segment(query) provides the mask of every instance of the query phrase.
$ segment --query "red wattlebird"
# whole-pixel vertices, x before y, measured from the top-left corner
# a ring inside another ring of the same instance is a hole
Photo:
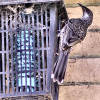
[[[59,36],[60,40],[59,49],[59,55],[57,61],[55,62],[53,71],[51,77],[54,80],[52,81],[59,83],[57,84],[63,83],[64,78],[66,70],[67,65],[68,57],[71,47],[72,47],[78,43],[79,43],[83,40],[84,40],[85,37],[87,32],[88,27],[91,25],[93,19],[93,15],[92,11],[88,8],[84,6],[83,5],[78,3],[80,7],[81,7],[83,12],[83,16],[80,18],[75,19],[73,18],[74,19],[69,19],[66,23],[64,27],[61,30],[61,31],[58,36]]]

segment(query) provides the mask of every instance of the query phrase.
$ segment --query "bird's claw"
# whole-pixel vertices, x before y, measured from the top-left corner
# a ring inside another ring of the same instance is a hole
[[[57,57],[59,54],[60,53],[56,53]]]

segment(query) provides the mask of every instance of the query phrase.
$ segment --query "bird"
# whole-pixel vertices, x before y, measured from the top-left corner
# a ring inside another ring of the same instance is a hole
[[[77,44],[84,40],[84,39],[86,36],[88,27],[92,24],[93,18],[93,12],[88,8],[82,4],[80,3],[77,4],[82,8],[83,14],[81,18],[72,18],[67,20],[65,25],[64,26],[61,30],[59,34],[58,35],[59,39],[60,37],[58,57],[54,64],[52,74],[51,72],[51,77],[53,81],[54,82],[58,82],[56,83],[61,84],[63,83],[66,70],[67,67],[68,57],[70,53],[72,47]]]

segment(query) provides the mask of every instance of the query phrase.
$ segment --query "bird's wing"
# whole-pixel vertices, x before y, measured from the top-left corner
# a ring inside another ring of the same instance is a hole
[[[67,46],[71,47],[78,43],[82,41],[86,35],[87,29],[88,28],[85,28],[83,21],[80,19],[70,19],[66,25],[65,25],[61,31],[60,36],[60,43],[61,41],[60,45],[60,49],[64,47],[65,46],[66,47]]]
[[[84,21],[79,18],[77,19],[70,19],[68,22],[68,26],[71,30],[72,32],[71,37],[74,38],[72,37],[76,38],[75,37],[79,39],[83,40],[86,35],[87,30],[87,26],[85,26]],[[69,34],[70,34],[70,33],[69,32]]]
[[[59,48],[61,52],[65,44],[66,46],[68,43],[68,39],[70,38],[70,34],[68,33],[71,33],[69,28],[68,25],[67,23],[61,30],[60,35],[59,33],[60,41]]]

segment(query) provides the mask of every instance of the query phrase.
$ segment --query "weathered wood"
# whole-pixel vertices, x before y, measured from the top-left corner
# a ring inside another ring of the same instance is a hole
[[[0,0],[0,5],[4,5],[13,4],[20,4],[24,3],[22,4],[27,3],[37,3],[35,4],[40,3],[52,3],[57,2],[62,0]]]

